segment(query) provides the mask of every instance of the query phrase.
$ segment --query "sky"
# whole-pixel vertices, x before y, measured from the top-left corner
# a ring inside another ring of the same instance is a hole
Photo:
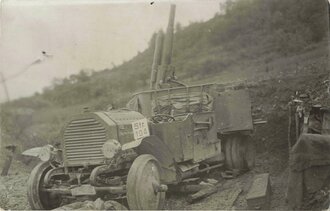
[[[129,1],[125,0],[94,1],[80,0],[27,0],[23,1],[13,0],[1,0],[0,23],[0,70],[6,78],[10,99],[14,99],[32,95],[36,92],[41,92],[44,87],[51,85],[54,78],[63,78],[76,73],[83,69],[90,69],[99,70],[112,67],[113,64],[118,65],[136,55],[138,51],[142,51],[147,48],[150,39],[153,33],[161,28],[165,29],[167,25],[170,3],[176,3],[176,23],[186,26],[193,22],[210,20],[220,9],[220,3],[225,0],[179,0],[175,1],[155,0],[151,6],[150,1],[142,0]],[[0,103],[6,100],[3,83],[0,83]],[[47,52],[48,57],[42,55],[42,51]]]

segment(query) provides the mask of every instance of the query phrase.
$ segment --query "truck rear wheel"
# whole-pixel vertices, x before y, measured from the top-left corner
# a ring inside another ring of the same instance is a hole
[[[157,159],[153,156],[149,154],[145,154],[141,155],[135,159],[128,173],[127,180],[127,199],[128,205],[131,210],[154,210],[163,209],[165,200],[165,192],[156,191],[155,187],[161,185],[161,177],[160,173],[161,169],[160,165]]]
[[[230,169],[237,169],[242,171],[251,169],[254,167],[255,157],[255,147],[253,142],[250,137],[245,135],[236,134],[234,135],[229,135],[225,141],[224,152],[225,150],[225,163],[227,168]]]
[[[48,162],[42,162],[35,166],[30,175],[28,180],[27,187],[27,196],[29,204],[31,208],[31,209],[40,210],[47,210],[56,208],[60,205],[60,201],[57,197],[52,195],[48,192],[43,191],[43,184],[45,175],[48,171],[52,169]]]

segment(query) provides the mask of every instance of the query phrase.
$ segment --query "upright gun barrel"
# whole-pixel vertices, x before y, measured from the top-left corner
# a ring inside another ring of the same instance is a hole
[[[150,89],[155,89],[156,87],[157,74],[159,66],[161,63],[161,56],[163,44],[163,33],[164,32],[160,31],[157,33],[156,42],[154,53],[152,68],[150,82]]]
[[[163,40],[163,33],[159,32],[157,36],[155,49],[153,62],[152,69],[150,84],[150,89],[156,89],[160,88],[161,84],[166,83],[166,80],[171,62],[173,43],[174,26],[175,12],[176,6],[172,4],[170,10],[170,15],[165,38]]]
[[[174,28],[175,12],[176,6],[172,4],[170,10],[169,22],[168,23],[166,35],[164,43],[164,50],[163,52],[161,64],[164,65],[170,65],[171,63],[172,52],[173,46],[173,40]]]

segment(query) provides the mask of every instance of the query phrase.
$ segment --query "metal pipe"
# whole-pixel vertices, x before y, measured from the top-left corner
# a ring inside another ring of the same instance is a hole
[[[199,173],[200,173],[211,170],[217,168],[223,167],[225,165],[222,163],[219,164],[207,167],[203,169],[199,170],[198,174]]]
[[[198,169],[198,166],[195,167],[191,169],[181,173],[181,179],[184,179],[203,172],[209,171],[213,169],[223,167],[224,165],[225,164],[222,163],[218,164],[210,166],[207,167],[202,169]]]
[[[125,194],[126,192],[126,186],[124,185],[120,186],[104,187],[102,187],[90,186],[94,188],[96,192],[108,192],[112,194]],[[69,188],[63,187],[65,188],[61,187],[63,188],[45,188],[41,190],[45,192],[50,192],[55,194],[59,194],[72,195],[71,189],[68,187]]]

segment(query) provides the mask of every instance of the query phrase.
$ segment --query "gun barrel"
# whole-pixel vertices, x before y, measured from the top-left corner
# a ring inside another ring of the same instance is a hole
[[[150,83],[150,89],[159,89],[163,83],[166,83],[166,79],[168,74],[171,62],[173,44],[174,24],[175,14],[175,10],[176,6],[171,4],[169,20],[168,24],[165,38],[163,38],[163,33],[159,32],[156,39],[156,43],[153,61],[152,68]]]
[[[173,44],[174,25],[175,13],[176,6],[173,4],[172,4],[170,10],[169,22],[168,23],[166,35],[164,43],[164,48],[163,55],[161,63],[163,65],[170,65],[171,63],[172,52]]]
[[[161,61],[161,57],[163,41],[163,32],[161,31],[160,30],[157,34],[154,54],[152,68],[150,82],[150,89],[155,89],[156,87],[157,74],[159,66]]]

